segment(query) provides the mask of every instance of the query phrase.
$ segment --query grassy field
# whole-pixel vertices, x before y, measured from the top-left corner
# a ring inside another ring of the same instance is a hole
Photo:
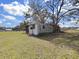
[[[35,37],[26,35],[24,32],[0,32],[0,59],[79,59],[79,31],[75,30],[67,30],[65,33],[53,34],[39,35],[41,36]]]

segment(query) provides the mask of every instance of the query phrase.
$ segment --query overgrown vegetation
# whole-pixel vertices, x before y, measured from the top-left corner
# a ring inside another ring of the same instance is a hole
[[[21,23],[19,23],[21,24],[17,26],[11,29],[14,31],[22,31],[26,30],[27,23],[24,21]]]
[[[57,35],[58,33],[56,35],[56,33],[53,35],[54,34],[50,35],[52,34],[47,35],[43,35],[38,37],[34,37],[26,35],[24,32],[0,32],[0,59],[79,59],[79,38],[78,40],[79,36],[79,30],[69,30],[65,31],[65,33],[59,33],[59,35]]]
[[[61,32],[61,30],[59,24],[59,23],[63,23],[61,24],[68,22],[68,21],[72,21],[71,17],[72,18],[75,19],[73,18],[78,18],[74,16],[78,16],[79,12],[79,7],[78,9],[79,4],[77,4],[79,1],[77,0],[38,0],[40,1],[36,0],[28,0],[28,4],[26,4],[30,7],[28,11],[29,12],[25,12],[25,15],[27,19],[27,15],[28,13],[30,19],[30,17],[34,18],[37,17],[39,22],[44,23],[45,23],[46,20],[44,20],[49,18],[52,19],[52,23],[51,26],[53,27],[53,31],[56,32]],[[78,21],[76,20],[75,20],[76,22]]]

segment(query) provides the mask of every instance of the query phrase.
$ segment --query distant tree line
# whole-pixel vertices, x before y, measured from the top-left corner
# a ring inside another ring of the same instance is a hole
[[[21,24],[15,27],[11,29],[14,31],[24,31],[26,28],[27,23],[25,21],[21,23],[19,23]]]
[[[5,27],[0,27],[0,31],[6,30],[5,29]]]

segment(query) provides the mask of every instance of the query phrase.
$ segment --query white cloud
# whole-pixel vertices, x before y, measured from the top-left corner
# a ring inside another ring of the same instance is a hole
[[[12,16],[5,16],[5,18],[11,20],[15,20],[16,18]]]
[[[5,19],[1,20],[4,22],[7,20]]]
[[[71,24],[78,22],[75,20],[74,20],[69,23],[73,23]]]
[[[44,0],[46,2],[50,0]]]
[[[28,6],[26,5],[21,4],[16,1],[13,2],[9,4],[0,4],[0,6],[2,6],[6,12],[8,12],[10,14],[17,16],[22,16],[23,15],[23,11],[27,11],[28,10]]]
[[[0,27],[3,27],[4,26],[2,21],[0,21]]]
[[[0,21],[0,24],[2,24],[2,21]]]
[[[11,25],[11,23],[7,23],[7,25]]]
[[[4,22],[6,18],[7,21],[8,20],[13,20],[17,19],[13,16],[7,15],[0,14],[0,16],[4,17]]]
[[[62,8],[61,11],[63,13],[67,11],[66,9]]]

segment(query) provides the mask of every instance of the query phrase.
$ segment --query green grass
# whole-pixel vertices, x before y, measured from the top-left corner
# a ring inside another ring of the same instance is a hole
[[[79,31],[75,31],[76,30],[72,31],[67,31],[66,33],[52,34],[51,36],[51,34],[39,36],[40,37],[35,37],[26,35],[24,32],[0,32],[0,59],[79,59],[79,51],[78,53],[79,45],[79,38],[78,34],[79,36]]]

